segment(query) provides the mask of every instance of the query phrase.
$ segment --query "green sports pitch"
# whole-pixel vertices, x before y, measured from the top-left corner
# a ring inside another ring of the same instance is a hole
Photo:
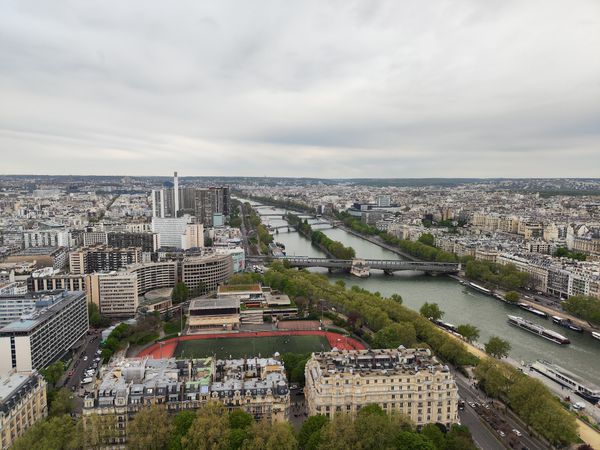
[[[218,358],[236,358],[257,356],[270,357],[276,352],[282,353],[306,353],[331,350],[331,346],[325,336],[306,335],[302,336],[287,335],[283,336],[271,336],[240,338],[224,338],[202,339],[182,341],[178,343],[174,353],[174,357],[187,358],[200,358],[214,355]]]

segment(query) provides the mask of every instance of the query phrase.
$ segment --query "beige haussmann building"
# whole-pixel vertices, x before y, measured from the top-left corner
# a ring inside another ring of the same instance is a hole
[[[406,349],[401,347],[397,349],[378,349],[354,351],[337,351],[314,353],[306,365],[305,372],[306,381],[305,394],[309,415],[321,414],[331,417],[337,414],[354,414],[364,406],[375,403],[388,413],[396,412],[406,415],[418,426],[436,422],[449,426],[458,421],[458,390],[453,376],[447,367],[439,363],[428,349]]]

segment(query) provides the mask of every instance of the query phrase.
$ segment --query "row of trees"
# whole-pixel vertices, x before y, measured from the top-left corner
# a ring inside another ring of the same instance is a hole
[[[421,237],[419,241],[413,241],[400,239],[384,231],[381,231],[374,227],[366,225],[347,213],[338,213],[337,217],[348,227],[359,233],[369,235],[374,235],[378,236],[385,242],[390,245],[395,246],[404,252],[422,260],[441,262],[458,262],[458,257],[454,254],[434,247],[434,241],[433,237],[430,233],[426,233]]]
[[[135,325],[131,325],[124,323],[119,324],[109,335],[106,340],[101,345],[102,351],[101,355],[105,364],[111,358],[114,353],[127,347],[128,344],[139,345],[144,345],[158,339],[162,323],[159,313],[155,313],[140,317]]]
[[[562,306],[564,310],[580,318],[588,321],[596,325],[600,325],[600,300],[590,296],[571,296],[569,299],[563,302]]]
[[[543,383],[524,374],[515,368],[498,360],[487,359],[481,361],[475,369],[475,374],[479,380],[480,385],[488,395],[501,399],[509,405],[522,420],[555,445],[565,446],[578,440],[576,418],[564,409],[559,401],[548,389]]]
[[[367,405],[354,417],[340,413],[332,420],[320,415],[308,418],[297,434],[288,423],[271,423],[264,421],[255,421],[251,415],[240,409],[229,412],[221,403],[211,402],[196,411],[183,411],[171,416],[165,408],[156,405],[141,409],[127,425],[127,449],[134,450],[340,450],[354,449],[373,450],[386,449],[409,450],[476,450],[468,429],[462,426],[455,425],[448,429],[441,425],[427,425],[418,432],[407,417],[397,414],[389,415],[376,405]],[[117,436],[116,418],[112,416],[90,416],[75,421],[68,415],[53,416],[36,424],[14,443],[14,450],[28,450],[100,448],[104,444]]]
[[[509,342],[497,336],[492,336],[485,345],[485,351],[492,357],[500,359],[508,356],[511,347]],[[445,313],[440,309],[438,303],[431,303],[425,302],[420,309],[421,315],[426,318],[435,322],[441,320]],[[475,342],[479,337],[480,331],[476,326],[469,324],[463,324],[456,327],[456,332],[461,335],[464,339],[470,343]]]
[[[352,247],[348,247],[344,246],[341,242],[333,240],[326,236],[323,232],[319,231],[312,231],[311,236],[311,242],[323,248],[332,255],[336,258],[341,259],[352,259],[356,257],[355,251]]]
[[[466,265],[465,272],[466,277],[472,279],[482,281],[486,284],[511,290],[525,287],[529,280],[529,274],[520,271],[512,264],[503,265],[488,261],[469,260]]]
[[[305,212],[313,214],[317,211],[313,208],[304,203],[292,200],[286,199],[275,199],[271,197],[258,196],[250,195],[245,195],[250,199],[264,204],[273,206],[285,209],[288,209]]]

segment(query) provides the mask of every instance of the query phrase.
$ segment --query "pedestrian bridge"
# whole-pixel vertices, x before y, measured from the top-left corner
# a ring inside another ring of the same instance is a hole
[[[281,261],[292,267],[306,268],[307,267],[321,267],[331,269],[338,269],[351,270],[354,264],[358,262],[361,265],[370,269],[382,270],[386,273],[392,273],[398,271],[420,271],[433,274],[440,274],[455,273],[460,270],[460,264],[456,263],[445,263],[439,262],[388,260],[364,259],[357,260],[347,259],[317,258],[293,256],[279,257],[251,256],[247,258],[247,262],[262,264],[275,261]]]

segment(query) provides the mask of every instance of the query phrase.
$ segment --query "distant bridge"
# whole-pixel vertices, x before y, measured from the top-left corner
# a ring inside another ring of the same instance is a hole
[[[419,271],[434,274],[444,274],[455,273],[460,270],[460,264],[456,263],[429,262],[413,261],[389,260],[363,259],[334,259],[330,258],[292,257],[277,257],[255,256],[249,256],[246,262],[262,264],[275,261],[281,261],[292,267],[306,268],[307,267],[321,267],[331,269],[337,269],[350,270],[354,267],[359,266],[369,269],[378,269],[390,274],[397,271]]]
[[[310,224],[311,226],[320,225],[328,225],[333,228],[336,227],[336,222],[333,223],[328,221],[319,221],[317,222],[311,222]],[[274,230],[281,229],[296,229],[296,225],[287,224],[289,225],[285,225],[271,226],[269,228]]]

